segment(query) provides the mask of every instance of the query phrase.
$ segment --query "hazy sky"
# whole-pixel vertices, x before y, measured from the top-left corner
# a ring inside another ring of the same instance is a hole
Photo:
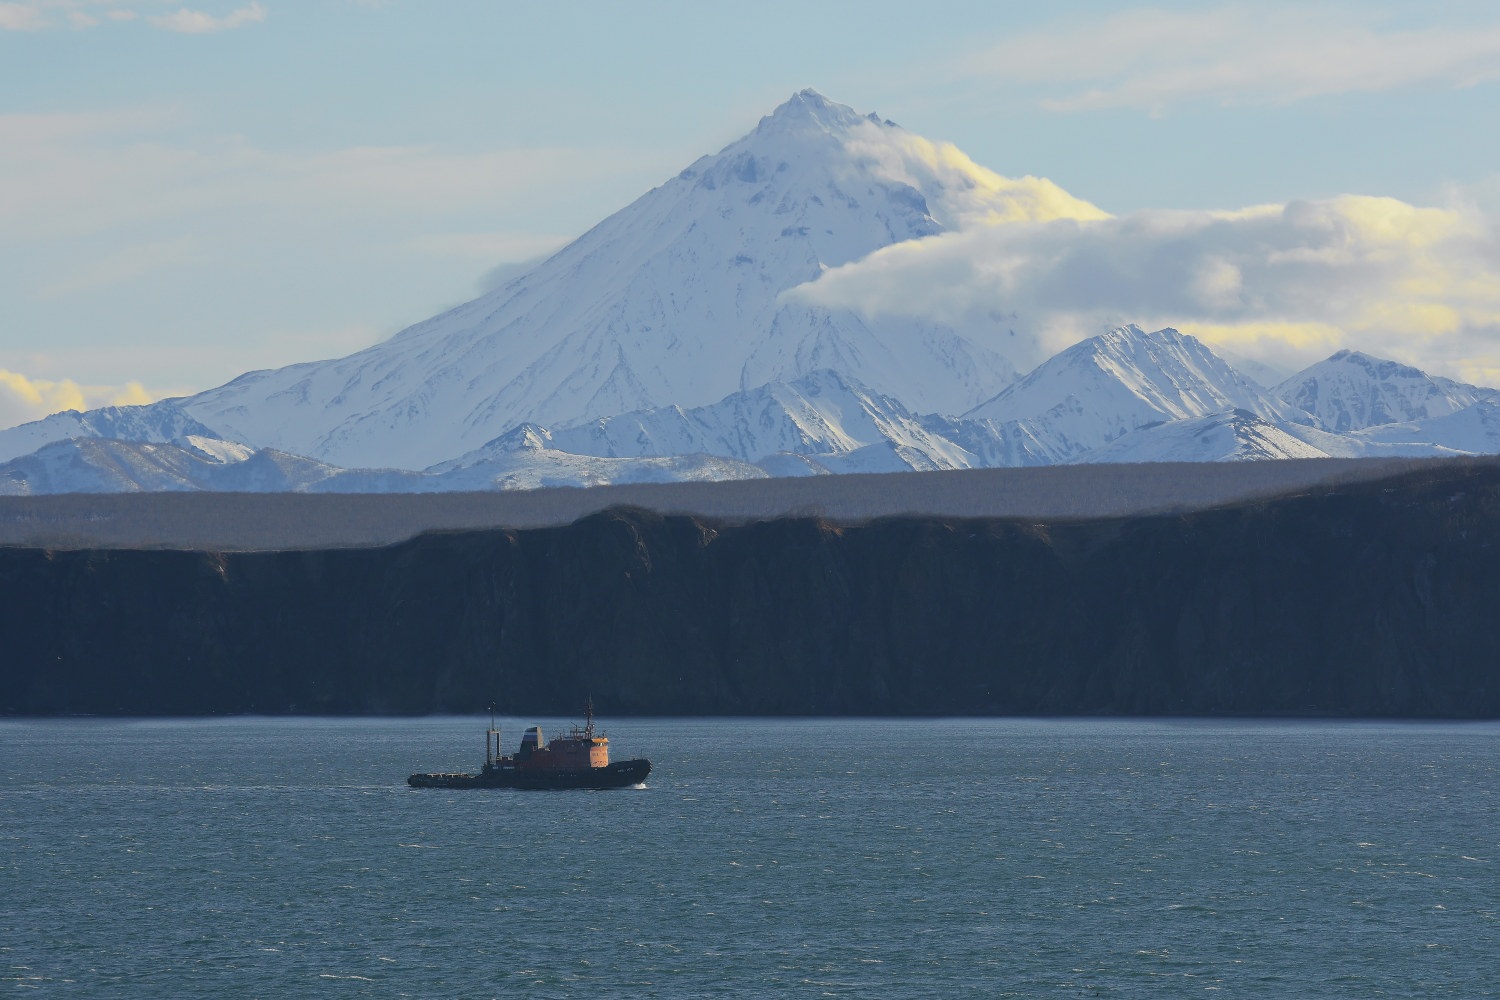
[[[803,86],[956,147],[1002,176],[1043,175],[1116,217],[1065,242],[1124,260],[1136,251],[1181,271],[1192,290],[1157,291],[1149,273],[1116,266],[1092,291],[1121,288],[1112,318],[1194,322],[1254,355],[1247,324],[1261,323],[1304,354],[1357,345],[1472,380],[1500,380],[1500,9],[1491,3],[1231,5],[913,3],[533,3],[465,0],[14,0],[0,3],[0,427],[62,408],[199,391],[248,370],[347,354],[479,292],[501,267],[543,254],[738,135]],[[1059,254],[1055,229],[1039,237],[978,233],[945,244],[951,256]],[[1333,305],[1303,278],[1290,292],[1276,268],[1311,259],[1341,269]],[[1051,288],[1098,274],[1049,264]],[[859,294],[858,272],[840,287]]]

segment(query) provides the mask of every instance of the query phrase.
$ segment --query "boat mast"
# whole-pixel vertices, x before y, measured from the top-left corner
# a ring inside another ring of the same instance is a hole
[[[500,756],[500,732],[495,725],[495,707],[492,703],[490,707],[491,717],[490,726],[486,734],[486,767],[492,766],[497,763]]]

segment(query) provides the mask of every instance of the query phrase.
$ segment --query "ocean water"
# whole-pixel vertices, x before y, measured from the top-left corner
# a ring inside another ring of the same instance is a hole
[[[607,725],[615,759],[648,755],[656,766],[645,787],[611,792],[415,791],[403,783],[411,770],[472,769],[482,757],[485,719],[423,720],[0,721],[0,992],[75,997],[572,997],[824,996],[999,997],[1476,997],[1500,994],[1500,725],[964,720],[620,720]],[[508,748],[531,720],[503,720]]]

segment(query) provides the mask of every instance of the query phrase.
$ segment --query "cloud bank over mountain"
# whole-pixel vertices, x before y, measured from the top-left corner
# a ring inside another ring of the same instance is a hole
[[[104,406],[123,406],[150,403],[154,397],[141,384],[132,382],[122,386],[85,386],[71,380],[30,379],[23,374],[0,368],[0,427],[7,427],[68,409],[84,410]]]
[[[989,225],[1044,222],[1056,220],[1101,220],[1109,218],[1109,213],[1073,195],[1046,178],[1030,176],[1011,178],[979,165],[952,143],[932,140],[905,130],[892,131],[887,123],[865,120],[846,124],[838,141],[853,170],[863,168],[887,181],[935,192],[927,206],[943,225],[955,229]]]
[[[1174,326],[1235,352],[1294,368],[1354,342],[1370,352],[1454,372],[1468,382],[1500,382],[1500,231],[1493,220],[1471,210],[1416,207],[1391,198],[1348,196],[1226,211],[1143,211],[1117,217],[996,220],[880,249],[786,293],[790,300],[876,315],[929,316],[960,327],[1003,319],[1019,328],[1035,329],[1044,351],[1055,351],[1112,324],[1138,319],[1146,326]]]

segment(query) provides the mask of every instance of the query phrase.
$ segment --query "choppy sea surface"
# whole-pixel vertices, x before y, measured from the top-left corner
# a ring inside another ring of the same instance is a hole
[[[603,793],[408,789],[410,771],[473,769],[482,757],[484,718],[418,720],[0,721],[0,992],[62,996],[427,997],[967,996],[984,997],[1474,997],[1500,994],[1500,725],[959,720],[621,720],[607,725],[615,759],[650,756],[655,767],[644,787]],[[509,749],[530,720],[502,720]]]

